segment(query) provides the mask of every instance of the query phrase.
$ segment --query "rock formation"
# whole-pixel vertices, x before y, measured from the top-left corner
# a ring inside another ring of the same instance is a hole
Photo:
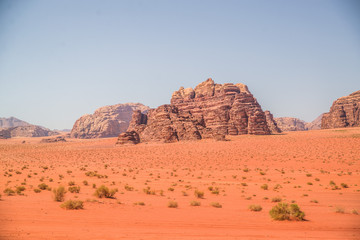
[[[102,107],[98,109],[92,114],[88,114],[83,116],[76,121],[71,131],[70,136],[74,138],[93,138],[112,137],[116,137],[121,133],[126,131],[128,127],[134,110],[138,110],[142,112],[146,111],[150,108],[139,103],[127,103],[125,104],[120,104]]]
[[[287,131],[303,131],[307,130],[306,126],[306,122],[297,118],[287,117],[281,117],[277,118],[274,118],[275,121],[279,129],[284,132]]]
[[[272,114],[268,111],[269,110],[265,111],[266,121],[269,128],[272,134],[273,133],[281,133],[281,131],[277,125],[277,124],[274,119]]]
[[[182,87],[177,91],[172,94],[171,104],[163,105],[144,114],[135,110],[127,132],[135,131],[139,136],[141,142],[157,141],[168,142],[172,142],[184,140],[197,140],[207,138],[224,139],[224,135],[255,134],[270,134],[265,115],[257,101],[249,91],[246,85],[242,84],[215,84],[211,78],[198,85],[195,89]],[[119,136],[118,142],[124,142],[123,136]]]
[[[360,90],[347,96],[337,99],[332,105],[329,112],[324,114],[322,118],[321,125],[321,129],[337,128],[350,127],[360,127]]]
[[[4,129],[0,131],[0,138],[4,138],[21,137],[36,137],[51,136],[59,134],[59,133],[50,130],[43,127],[38,126],[34,125],[30,125],[26,126],[21,126],[9,128]]]
[[[316,119],[309,123],[307,123],[305,124],[305,128],[308,130],[317,130],[321,129],[321,120],[323,116],[323,114],[321,114],[321,115],[316,118]]]
[[[15,127],[21,126],[25,126],[32,125],[26,122],[21,120],[14,117],[9,117],[11,118],[0,118],[0,129]]]

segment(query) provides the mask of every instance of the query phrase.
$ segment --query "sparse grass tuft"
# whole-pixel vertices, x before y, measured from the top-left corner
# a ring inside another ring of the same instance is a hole
[[[65,194],[66,192],[64,187],[63,186],[59,186],[56,190],[56,188],[53,189],[54,199],[56,201],[60,202],[64,201]]]
[[[190,204],[192,206],[200,206],[201,204],[201,202],[197,201],[191,201]]]
[[[79,193],[80,191],[80,186],[70,186],[69,188],[68,186],[68,191],[72,193]]]
[[[200,198],[204,198],[204,192],[203,191],[195,190],[194,193],[195,197]]]
[[[212,202],[210,205],[213,207],[218,208],[222,208],[222,205],[218,202]]]
[[[274,197],[273,199],[272,197],[272,202],[281,202],[282,200],[282,198],[278,197]]]
[[[342,207],[337,206],[335,209],[335,212],[338,213],[345,213],[345,209]]]
[[[6,194],[5,195],[9,196],[13,196],[15,193],[15,191],[10,188],[7,188],[2,192]]]
[[[249,208],[251,211],[261,211],[262,209],[263,208],[259,205],[250,205]]]
[[[267,184],[263,184],[261,187],[261,189],[266,190],[268,190],[268,185]]]
[[[67,201],[62,204],[61,203],[61,207],[69,210],[76,210],[83,209],[83,201],[77,200],[69,200]]]
[[[178,203],[175,201],[169,201],[168,206],[170,208],[177,208],[178,207]]]

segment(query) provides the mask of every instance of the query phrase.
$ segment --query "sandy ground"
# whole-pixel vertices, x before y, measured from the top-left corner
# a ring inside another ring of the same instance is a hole
[[[40,138],[23,138],[0,140],[0,239],[360,239],[360,207],[360,128],[347,129],[323,130],[304,132],[289,132],[281,135],[263,136],[239,136],[229,137],[230,141],[218,142],[211,140],[165,144],[141,144],[134,146],[115,146],[116,138],[89,140],[70,139],[65,143],[40,143]],[[61,203],[54,201],[52,191],[44,190],[39,193],[34,192],[42,182],[55,189],[61,185],[67,188],[70,181],[81,187],[79,193],[66,192],[65,199],[84,200],[84,210],[66,210],[60,207]],[[306,221],[277,221],[270,219],[269,210],[278,203],[272,201],[276,196],[284,202],[296,202],[305,213]],[[96,198],[94,184],[98,187],[103,184],[111,189],[118,188],[115,198]],[[7,188],[15,189],[19,186],[25,186],[22,195],[7,196],[3,191]],[[256,212],[248,210],[251,204],[262,205],[262,211]],[[197,199],[194,194],[195,189],[204,192],[204,199]],[[176,201],[179,208],[168,208],[169,201]],[[189,206],[192,200],[200,201],[201,206]],[[146,194],[143,189],[149,187],[156,195]],[[210,185],[220,190],[214,195],[209,189]],[[222,208],[211,207],[212,202],[220,203]],[[96,170],[99,177],[85,175]],[[262,184],[268,184],[268,191],[261,188]],[[144,206],[133,204],[143,202]]]

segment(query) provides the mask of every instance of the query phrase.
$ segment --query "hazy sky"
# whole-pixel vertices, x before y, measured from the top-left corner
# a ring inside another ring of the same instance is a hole
[[[310,122],[323,112],[327,112],[335,99],[360,89],[360,1],[341,0],[337,1],[327,0],[272,1],[268,0],[226,1],[175,0],[171,1],[134,1],[42,0],[0,0],[0,117],[16,117],[31,123],[54,129],[71,128],[77,118],[102,106],[128,102],[139,102],[154,107],[170,102],[171,94],[181,86],[193,87],[210,77],[217,83],[245,83],[258,100],[264,110],[270,110],[275,117],[286,116],[297,117]]]

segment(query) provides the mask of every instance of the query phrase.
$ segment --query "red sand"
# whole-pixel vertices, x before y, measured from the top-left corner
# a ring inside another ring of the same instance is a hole
[[[40,143],[40,138],[23,138],[0,140],[1,195],[0,208],[0,239],[360,239],[360,215],[353,214],[353,209],[360,211],[360,128],[295,132],[269,136],[240,136],[230,137],[231,141],[219,142],[208,140],[167,144],[140,144],[136,146],[115,146],[116,139],[77,140],[71,139],[65,143]],[[66,192],[65,199],[84,200],[84,210],[66,210],[60,207],[61,203],[54,201],[52,192],[45,190],[39,193],[33,191],[42,181],[53,188],[63,185],[68,189],[68,182],[73,181],[81,187],[80,194]],[[271,202],[272,197],[280,197],[286,202],[295,201],[306,214],[306,221],[275,221],[270,218],[269,210],[278,203]],[[95,198],[93,184],[117,188],[116,199]],[[14,190],[23,183],[25,187],[24,195],[6,196],[4,189],[9,187]],[[108,178],[89,177],[84,174],[89,171],[97,171]],[[252,212],[247,207],[252,204],[260,204],[263,209],[259,212]],[[205,192],[205,199],[196,199],[194,192],[195,188]],[[143,191],[147,186],[156,191],[156,195],[147,195]],[[213,194],[208,190],[209,186],[219,187],[219,195]],[[180,205],[175,209],[167,206],[171,199]],[[192,200],[201,201],[201,207],[189,206]],[[210,202],[219,202],[223,208],[210,207]],[[329,181],[334,181],[340,189],[333,191]],[[135,189],[129,192],[123,187],[127,184]],[[344,208],[345,213],[336,213],[335,208]],[[270,187],[267,191],[259,187],[265,183]],[[135,202],[144,202],[145,206],[134,205]],[[346,183],[348,188],[341,187],[341,183]],[[83,184],[84,180],[89,182],[88,187]],[[65,176],[61,180],[59,174]],[[279,183],[278,189],[273,188]]]

